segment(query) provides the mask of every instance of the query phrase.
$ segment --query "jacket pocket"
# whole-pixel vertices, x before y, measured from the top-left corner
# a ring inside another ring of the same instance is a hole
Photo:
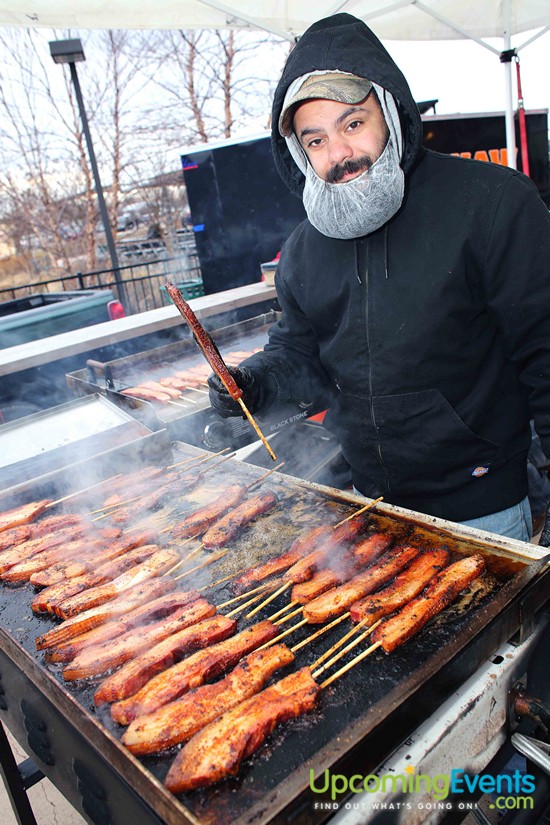
[[[496,461],[500,450],[500,445],[476,434],[465,423],[440,391],[435,389],[419,392],[373,398],[374,422],[382,458],[391,491],[411,494],[441,491],[461,486],[477,475],[484,475]]]

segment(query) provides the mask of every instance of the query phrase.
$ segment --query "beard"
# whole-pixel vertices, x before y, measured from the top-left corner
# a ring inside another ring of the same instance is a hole
[[[367,157],[339,165],[342,169],[353,163],[368,163],[367,167],[355,178],[339,183],[322,180],[313,170],[311,166],[306,167],[306,179],[303,195],[303,202],[310,223],[321,233],[331,238],[346,239],[361,237],[375,231],[385,224],[400,209],[404,192],[404,175],[399,163],[399,158],[391,137],[380,157],[373,162]],[[331,174],[338,173],[335,167],[331,167]],[[347,172],[339,173],[338,180]]]

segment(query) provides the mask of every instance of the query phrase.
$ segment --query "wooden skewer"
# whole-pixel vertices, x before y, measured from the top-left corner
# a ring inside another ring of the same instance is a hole
[[[102,507],[90,512],[89,515],[94,515],[101,512],[108,510],[112,511],[123,506],[127,504],[135,501],[142,497],[145,494],[141,494],[132,498],[105,506]]]
[[[320,685],[321,689],[325,688],[332,683],[342,675],[348,671],[361,661],[372,653],[381,646],[381,641],[375,643],[361,653],[350,662],[337,671]]]
[[[194,462],[205,456],[209,455],[209,453],[205,452],[194,457],[188,458],[179,462],[177,462],[167,466],[166,469],[168,470],[185,464]]]
[[[48,509],[54,506],[95,488],[105,483],[113,480],[120,477],[122,474],[116,474],[116,475],[103,480],[96,483],[80,490],[67,495],[59,499],[54,501],[47,505],[45,509]]]
[[[284,623],[289,620],[303,611],[303,607],[301,604],[300,607],[289,614],[283,618],[276,621],[275,624],[280,625]]]
[[[287,589],[292,586],[292,582],[286,582],[273,593],[263,602],[252,610],[248,615],[247,613],[247,618],[250,618],[256,614]]]
[[[197,387],[191,387],[189,386],[184,388],[188,391],[199,392],[208,395],[210,394],[207,390],[203,390]]]
[[[262,592],[238,607],[233,609],[234,610],[226,614],[228,617],[232,617],[248,607],[253,604],[255,604],[264,597],[264,592]]]
[[[277,460],[276,456],[264,435],[241,397],[240,396],[237,400],[250,424],[252,425],[258,436],[261,440],[273,461]]]
[[[166,572],[164,575],[169,575],[180,567],[186,560],[187,559],[183,558],[182,559]]]
[[[211,556],[204,561],[200,564],[195,566],[179,576],[175,578],[175,581],[178,581],[188,576],[192,573],[205,567],[217,561],[225,555],[226,555],[227,551],[222,551],[221,553]]]
[[[273,586],[269,584],[263,584],[251,590],[241,594],[219,605],[218,604],[218,609],[222,609],[236,602],[241,601],[249,596],[250,596],[259,592],[263,592]]]
[[[338,527],[348,521],[352,519],[375,506],[378,503],[383,500],[383,496],[382,496],[370,502],[366,505],[357,511],[342,520],[333,526],[334,528]]]
[[[266,478],[274,472],[278,470],[283,466],[284,466],[285,462],[281,462],[275,467],[268,471],[259,478],[247,485],[246,490],[250,490],[256,485],[262,482]]]
[[[331,656],[333,652],[339,648],[352,635],[361,627],[361,622],[356,625],[343,637],[334,645],[331,647],[314,662],[313,666],[317,667],[319,665],[324,661]],[[344,613],[340,618],[344,619],[349,617],[350,613],[348,612]]]
[[[284,637],[292,633],[307,623],[306,618],[285,631],[275,637],[257,649],[257,650],[261,650],[277,643]]]
[[[168,399],[164,401],[164,403],[173,405],[177,406],[181,408],[186,408],[186,404],[181,402],[170,399]]]
[[[295,602],[291,602],[279,610],[267,619],[272,622],[284,613],[289,610],[296,606],[299,603]]]
[[[335,626],[346,618],[348,614],[344,614],[337,618],[330,623],[314,633],[310,636],[293,646],[291,649],[292,652],[295,652],[316,639],[323,634]]]
[[[382,620],[378,620],[380,621],[368,628],[356,638],[340,650],[319,668],[319,661],[315,662],[311,667],[319,674],[333,665],[337,661],[345,655],[371,634]],[[356,626],[351,633],[346,634],[343,640],[348,639],[356,632],[357,628]],[[343,644],[342,640],[340,640],[340,644]]]

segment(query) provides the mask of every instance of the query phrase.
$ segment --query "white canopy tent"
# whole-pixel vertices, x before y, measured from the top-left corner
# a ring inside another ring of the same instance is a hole
[[[293,42],[314,21],[338,12],[348,12],[370,24],[381,39],[402,40],[432,40],[471,39],[497,55],[511,50],[511,36],[527,32],[536,32],[514,49],[518,52],[550,29],[550,0],[314,0],[227,0],[226,4],[213,0],[155,0],[154,4],[140,0],[33,0],[29,3],[18,0],[3,0],[0,10],[0,25],[6,26],[84,29],[250,28],[267,31]],[[506,133],[509,165],[515,166],[516,155],[512,74],[512,62],[504,62]],[[487,44],[483,38],[502,38],[502,49]]]

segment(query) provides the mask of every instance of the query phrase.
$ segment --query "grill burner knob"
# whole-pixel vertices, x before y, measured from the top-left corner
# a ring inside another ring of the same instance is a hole
[[[37,757],[45,764],[51,766],[55,765],[55,758],[47,732],[47,724],[36,712],[27,700],[22,699],[20,705],[23,715],[25,728],[27,732],[27,743]]]

